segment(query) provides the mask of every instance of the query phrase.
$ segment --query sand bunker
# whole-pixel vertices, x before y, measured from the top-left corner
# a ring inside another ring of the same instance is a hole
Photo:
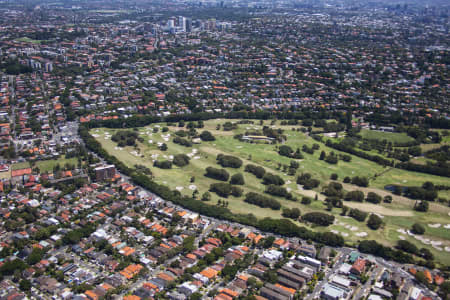
[[[437,228],[441,227],[441,224],[439,223],[435,223],[437,224],[429,224],[427,225],[431,228]]]

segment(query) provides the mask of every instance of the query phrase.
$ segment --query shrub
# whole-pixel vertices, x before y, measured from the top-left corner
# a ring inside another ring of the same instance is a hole
[[[332,224],[333,224],[335,217],[332,215],[327,214],[319,212],[313,212],[305,214],[302,216],[302,220],[313,223],[317,225],[324,226],[328,226]]]
[[[346,176],[343,181],[345,183],[350,183],[351,182],[351,178],[347,176]]]
[[[243,175],[241,173],[237,173],[232,176],[231,177],[230,183],[234,185],[244,185],[245,183]]]
[[[248,172],[253,174],[258,178],[262,178],[265,174],[265,169],[262,167],[250,164],[247,164],[245,168],[245,172]]]
[[[333,180],[337,180],[338,178],[338,174],[334,173],[332,175],[331,173],[330,179]]]
[[[218,180],[224,181],[228,181],[229,177],[229,173],[225,170],[211,167],[207,167],[206,169],[206,173],[204,176]]]

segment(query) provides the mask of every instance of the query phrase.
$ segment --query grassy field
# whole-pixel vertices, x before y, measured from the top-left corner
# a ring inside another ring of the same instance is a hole
[[[16,39],[16,41],[21,42],[26,42],[36,44],[41,44],[42,41],[40,40],[35,40],[27,37],[24,37]]]
[[[220,167],[216,162],[216,155],[220,153],[241,157],[245,165],[250,163],[262,166],[269,172],[279,175],[286,181],[285,185],[299,200],[303,196],[313,197],[317,194],[320,201],[314,201],[309,205],[303,205],[299,203],[275,197],[286,208],[298,207],[302,213],[313,211],[324,211],[325,207],[322,201],[325,197],[320,193],[321,187],[311,191],[304,190],[295,183],[296,176],[289,176],[279,168],[279,164],[288,165],[292,159],[278,155],[275,145],[245,143],[233,138],[234,134],[243,133],[249,129],[262,129],[257,120],[254,124],[241,124],[235,131],[226,131],[216,130],[216,126],[230,120],[212,120],[205,122],[205,127],[197,132],[208,130],[216,137],[216,141],[202,143],[189,148],[172,143],[174,132],[181,128],[169,127],[170,138],[164,140],[165,133],[153,133],[153,127],[161,127],[166,124],[154,125],[139,129],[139,135],[145,140],[136,147],[119,148],[111,139],[111,135],[117,130],[103,128],[91,130],[91,134],[100,142],[105,149],[129,166],[139,164],[151,168],[156,181],[191,196],[196,189],[199,193],[198,199],[209,188],[210,184],[218,181],[203,176],[207,166]],[[377,231],[370,230],[365,224],[348,217],[340,217],[341,209],[334,208],[330,213],[336,216],[336,224],[326,228],[317,227],[313,230],[324,231],[330,230],[342,234],[350,243],[363,239],[374,239],[389,245],[394,245],[401,235],[400,231],[409,229],[414,222],[423,223],[427,228],[426,237],[433,241],[442,242],[442,251],[416,240],[412,241],[419,247],[426,247],[434,253],[438,260],[446,264],[450,264],[450,255],[443,249],[450,246],[449,229],[443,227],[450,222],[449,208],[433,202],[428,213],[424,214],[413,211],[414,201],[401,197],[394,196],[393,204],[347,203],[345,204],[369,212],[377,213],[383,216],[385,221],[384,227]],[[365,176],[369,177],[387,170],[372,162],[353,156],[352,161],[348,163],[341,161],[335,166],[318,159],[321,151],[340,153],[319,143],[320,149],[311,155],[303,152],[304,159],[297,161],[301,164],[296,175],[307,171],[322,182],[321,186],[326,186],[332,173],[338,174],[340,182],[345,176]],[[450,179],[396,169],[391,169],[383,175],[376,178],[364,192],[374,191],[381,195],[390,194],[382,188],[388,184],[397,184],[420,185],[427,180],[439,184],[450,185]],[[228,197],[229,210],[238,213],[252,213],[260,218],[268,216],[275,218],[281,217],[281,211],[275,211],[245,203],[242,198]],[[189,154],[192,158],[189,165],[182,168],[174,166],[169,171],[153,167],[153,159],[163,160],[180,153]],[[291,130],[292,126],[275,126],[283,129],[287,138],[286,144],[295,150],[305,144],[311,146],[317,142],[303,133]],[[241,172],[245,177],[244,194],[251,191],[262,193],[266,187],[254,175],[244,172],[242,167],[238,169],[226,168],[230,175]],[[168,144],[168,150],[164,152],[159,150],[157,146],[158,141]],[[220,198],[212,192],[211,205],[215,205]],[[351,185],[345,185],[345,190],[362,189]],[[425,224],[439,224],[443,225],[438,228],[430,228]],[[270,125],[269,120],[263,125]]]
[[[30,167],[30,163],[28,162],[19,162],[21,163],[16,163],[12,165],[11,166],[11,170],[17,170],[21,169],[28,168]]]
[[[77,158],[68,158],[70,159],[63,158],[59,158],[61,159],[53,160],[45,160],[36,162],[36,166],[40,169],[40,172],[52,172],[54,167],[58,164],[63,168],[66,163],[68,163],[72,165],[77,165]]]
[[[389,142],[397,142],[401,143],[412,142],[415,140],[411,137],[410,137],[405,133],[386,132],[363,129],[362,129],[360,133],[361,135],[364,139],[376,140],[383,141],[381,140],[386,140]]]

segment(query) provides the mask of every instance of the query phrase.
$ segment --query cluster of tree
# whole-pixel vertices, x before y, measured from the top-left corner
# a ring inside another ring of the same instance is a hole
[[[279,155],[291,158],[298,159],[303,159],[303,155],[301,153],[299,148],[294,152],[292,148],[289,146],[285,145],[281,145],[278,149],[278,151]]]
[[[263,134],[268,137],[275,139],[277,142],[281,142],[287,139],[285,135],[283,135],[283,130],[281,129],[274,129],[267,126],[263,126]]]
[[[301,213],[299,209],[298,208],[294,208],[290,209],[288,208],[286,208],[282,210],[282,215],[283,217],[292,219],[296,220],[300,217]]]
[[[241,159],[233,156],[228,155],[218,154],[216,159],[217,161],[222,167],[239,168],[241,167],[243,163]]]
[[[432,182],[426,181],[421,187],[413,186],[409,186],[391,185],[387,187],[390,191],[391,189],[394,194],[402,195],[411,199],[417,200],[417,199],[429,201],[434,201],[438,196],[438,188]]]
[[[174,155],[173,162],[176,166],[181,167],[188,165],[190,160],[189,156],[188,156],[185,154],[176,154],[178,155]]]
[[[132,146],[136,145],[136,140],[138,140],[143,143],[143,138],[139,136],[137,131],[123,130],[125,131],[118,131],[114,134],[112,135],[111,140],[117,143],[119,147]]]
[[[207,131],[203,131],[199,136],[202,141],[215,141],[215,137],[210,133],[212,132]]]
[[[316,179],[313,179],[310,173],[301,173],[297,178],[297,184],[303,185],[303,188],[307,190],[309,190],[318,187],[320,183],[320,181]]]
[[[277,196],[286,198],[288,200],[293,200],[293,196],[292,193],[288,192],[287,189],[281,186],[275,185],[273,184],[269,184],[266,188],[265,193],[267,193],[274,196]]]
[[[379,195],[373,192],[369,192],[367,195],[366,200],[368,202],[372,202],[370,203],[376,204],[380,203],[382,201],[382,197]]]
[[[326,196],[330,197],[334,197],[343,198],[344,192],[342,184],[341,184],[337,182],[330,182],[327,186],[323,188],[323,192]]]
[[[425,173],[440,176],[450,177],[450,169],[446,163],[442,167],[439,163],[433,164],[429,162],[425,165],[421,164],[417,164],[410,162],[401,162],[394,165],[396,166],[394,167],[411,171]]]
[[[280,186],[285,184],[284,180],[279,176],[271,173],[265,173],[265,174],[262,179],[263,179],[263,182],[261,182],[265,185],[269,185],[271,184]]]
[[[346,201],[363,202],[365,196],[363,192],[358,190],[353,191],[347,192],[344,198]]]
[[[367,217],[368,213],[367,213],[355,208],[351,208],[348,214],[348,215],[356,220],[360,222],[364,222]]]
[[[245,183],[245,181],[243,175],[241,173],[237,173],[237,174],[232,175],[230,180],[230,184],[235,185],[244,185]]]
[[[319,144],[315,143],[314,143],[311,148],[306,145],[303,145],[302,147],[302,151],[309,154],[314,154],[315,149],[316,150],[319,150],[320,148]]]
[[[350,181],[349,179],[351,178],[345,177],[347,178],[344,178],[344,183],[351,183],[358,186],[363,187],[368,187],[369,183],[369,181],[367,177],[361,176],[356,176],[352,177]]]
[[[431,252],[431,251],[425,248],[420,249],[416,246],[410,242],[406,240],[398,240],[396,245],[395,248],[408,253],[413,254],[419,257],[421,257],[427,260],[433,260],[434,256]]]
[[[340,142],[333,143],[331,140],[327,140],[325,145],[331,148],[357,156],[374,162],[384,166],[392,166],[393,162],[389,160],[382,157],[383,156],[368,154],[367,152],[358,150],[352,146],[344,140]],[[323,140],[321,136],[314,135],[313,138],[320,141]]]
[[[161,169],[171,169],[172,167],[172,162],[167,160],[161,160],[163,161],[157,160],[155,160],[153,164],[153,166]]]
[[[302,220],[308,222],[318,225],[323,226],[328,226],[334,223],[335,216],[320,212],[309,212],[311,213],[307,213],[302,216]]]
[[[234,130],[238,128],[238,125],[235,123],[229,122],[225,122],[222,126],[223,130],[226,131],[230,131]]]
[[[174,134],[180,137],[187,137],[189,135],[188,132],[189,131],[181,130],[177,130]]]
[[[236,186],[234,186],[228,183],[214,183],[210,185],[209,192],[213,192],[222,197],[226,198],[230,195],[235,196],[233,197],[238,197],[242,196],[243,192],[244,191],[240,188]]]
[[[253,174],[258,178],[263,178],[263,175],[264,177],[266,170],[262,167],[250,164],[249,164],[245,166],[245,172],[248,172]]]
[[[250,192],[246,194],[245,199],[244,201],[248,203],[256,205],[260,207],[264,208],[268,207],[274,210],[278,210],[281,208],[281,204],[276,200],[253,192]]]
[[[206,169],[206,173],[204,176],[218,180],[224,181],[228,181],[228,180],[230,176],[228,172],[224,169],[220,169],[212,167],[207,167]]]
[[[435,149],[430,150],[425,153],[425,157],[435,160],[439,162],[445,162],[450,161],[450,146],[448,145],[444,145],[440,147]]]
[[[26,73],[30,73],[33,71],[32,68],[26,65],[22,64],[17,60],[8,60],[0,65],[0,69],[5,69],[5,72],[9,75],[17,75]]]
[[[373,240],[364,240],[359,243],[358,249],[360,252],[382,257],[389,260],[393,260],[402,263],[414,263],[414,259],[411,255],[404,252],[388,246],[384,246]]]
[[[89,224],[81,228],[75,229],[71,231],[70,231],[63,236],[62,241],[65,245],[78,243],[81,239],[89,236],[95,231],[96,227],[94,224]]]
[[[187,147],[192,147],[192,142],[188,140],[177,136],[173,140],[174,143],[177,144]]]

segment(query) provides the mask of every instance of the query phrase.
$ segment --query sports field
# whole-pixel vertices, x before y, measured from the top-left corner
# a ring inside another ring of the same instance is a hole
[[[216,162],[217,155],[221,153],[238,157],[244,162],[240,169],[227,168],[228,174],[242,173],[245,179],[244,194],[251,191],[262,194],[266,187],[252,174],[244,172],[244,166],[250,163],[264,167],[268,172],[281,176],[286,183],[285,187],[300,199],[304,196],[314,197],[317,193],[319,200],[307,205],[275,197],[281,204],[283,208],[299,208],[302,214],[312,211],[325,211],[324,196],[320,193],[323,186],[327,184],[332,173],[338,174],[339,183],[346,176],[364,176],[369,177],[387,170],[373,162],[353,156],[351,162],[339,161],[337,165],[332,165],[318,159],[321,151],[340,153],[314,140],[300,131],[292,131],[300,126],[281,126],[279,121],[273,125],[275,129],[282,128],[288,139],[284,144],[296,149],[306,145],[310,147],[316,142],[321,147],[312,154],[302,153],[305,159],[297,160],[300,165],[295,176],[288,176],[279,165],[289,165],[292,159],[278,155],[276,145],[262,144],[252,144],[234,139],[234,135],[250,130],[259,130],[263,127],[256,121],[252,124],[239,124],[237,129],[230,131],[218,130],[217,126],[229,121],[236,122],[240,120],[217,120],[205,121],[205,127],[197,130],[199,134],[204,130],[210,131],[215,137],[216,141],[204,142],[188,147],[173,143],[174,133],[178,130],[187,128],[170,127],[168,132],[162,133],[161,128],[167,124],[156,124],[138,129],[139,136],[143,138],[143,142],[138,142],[136,147],[119,147],[110,137],[118,130],[101,128],[89,131],[102,145],[107,151],[131,167],[142,165],[150,168],[157,182],[164,184],[187,195],[191,195],[198,189],[198,200],[209,188],[210,184],[218,181],[204,176],[206,167],[222,168]],[[340,216],[341,209],[335,207],[330,213],[336,216],[336,223],[326,228],[318,227],[313,228],[320,231],[330,230],[342,234],[350,243],[363,239],[373,239],[393,246],[398,239],[408,239],[420,248],[424,247],[430,249],[436,257],[436,261],[450,265],[450,209],[438,203],[431,203],[429,213],[420,213],[413,210],[414,201],[403,197],[393,196],[394,200],[392,204],[348,203],[343,204],[371,213],[377,213],[383,217],[384,227],[376,231],[370,230],[366,225],[346,216]],[[370,188],[364,189],[351,185],[344,186],[345,190],[359,189],[365,192],[374,191],[382,196],[390,194],[382,188],[388,184],[420,185],[427,180],[437,184],[450,185],[450,178],[440,177],[396,169],[392,169],[370,182]],[[260,218],[268,216],[275,218],[281,217],[281,210],[276,211],[268,208],[263,208],[244,202],[243,197],[237,198],[230,196],[226,199],[218,197],[215,193],[211,193],[212,199],[209,203],[216,206],[219,199],[227,201],[229,210],[238,213],[252,213]],[[187,166],[180,168],[173,165],[172,169],[160,169],[152,166],[154,160],[171,160],[175,154],[186,154],[192,158]],[[321,186],[313,190],[304,190],[296,184],[296,176],[303,172],[311,173],[313,177],[321,181]],[[420,241],[406,232],[415,222],[423,223],[427,229],[424,241]],[[157,143],[165,143],[168,147],[167,151],[159,150]],[[160,128],[157,133],[152,132],[155,127]],[[263,125],[272,126],[268,120]]]

